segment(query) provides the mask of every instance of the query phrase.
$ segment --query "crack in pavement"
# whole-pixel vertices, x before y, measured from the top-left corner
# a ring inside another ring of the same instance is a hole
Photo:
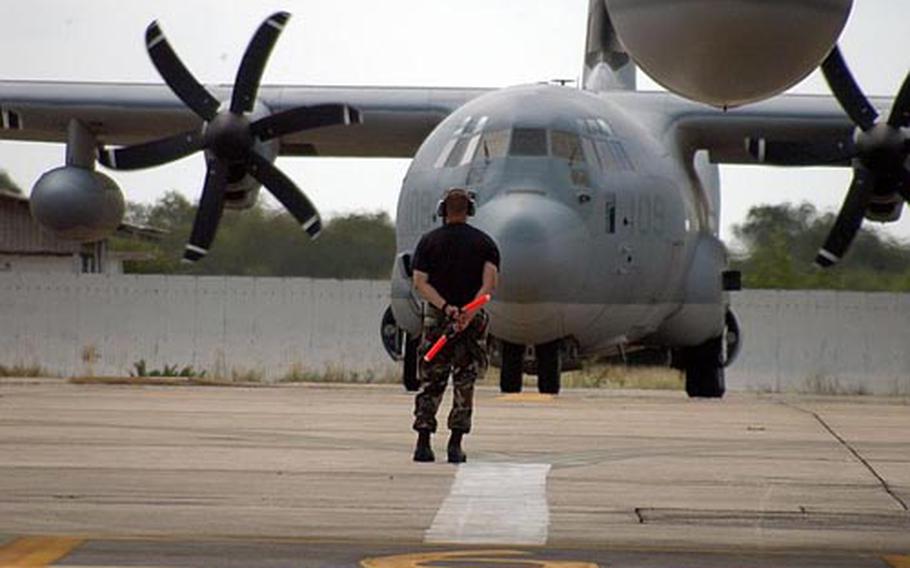
[[[814,417],[817,422],[861,463],[878,481],[886,493],[905,511],[910,511],[908,505],[891,487],[885,478],[844,438],[840,435],[817,413],[811,410],[806,409],[784,401],[780,401],[780,404]]]

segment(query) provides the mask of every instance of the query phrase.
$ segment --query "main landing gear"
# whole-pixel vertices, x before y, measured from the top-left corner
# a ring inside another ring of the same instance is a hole
[[[684,371],[686,378],[686,393],[693,398],[722,398],[725,393],[725,369],[735,361],[742,347],[742,332],[738,321],[734,313],[728,309],[725,315],[724,333],[720,336],[713,338],[698,346],[680,349],[674,352],[673,366]]]
[[[559,394],[560,388],[562,367],[561,363],[560,340],[535,346],[536,372],[538,379],[538,391],[543,394]],[[517,393],[522,391],[522,379],[525,368],[524,360],[525,346],[501,341],[501,363],[500,388],[503,393]]]
[[[718,337],[709,340],[698,346],[681,349],[681,367],[685,374],[686,393],[692,398],[722,398],[725,393],[725,378],[723,356],[723,337]]]

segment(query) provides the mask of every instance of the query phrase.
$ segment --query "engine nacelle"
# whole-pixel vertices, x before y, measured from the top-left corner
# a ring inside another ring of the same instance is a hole
[[[113,233],[122,222],[125,206],[123,195],[115,182],[104,174],[88,169],[71,166],[64,166],[46,172],[35,184],[30,197],[30,208],[32,216],[45,228],[61,238],[81,242],[91,242],[101,240]]]
[[[245,164],[239,164],[229,169],[228,184],[225,194],[225,205],[226,209],[245,210],[254,206],[258,199],[262,185],[246,172]],[[255,151],[270,162],[274,164],[279,152],[279,144],[275,141],[264,142],[257,140],[254,146]],[[259,119],[271,113],[265,106],[258,102],[253,116]]]
[[[653,79],[671,91],[687,98],[720,107],[733,107],[768,98],[783,92],[807,76],[822,63],[835,44],[844,28],[853,4],[853,0],[604,0],[617,33],[624,47],[639,66]]]

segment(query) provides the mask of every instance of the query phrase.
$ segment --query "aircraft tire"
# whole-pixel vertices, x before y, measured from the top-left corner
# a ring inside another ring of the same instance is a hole
[[[561,375],[560,354],[560,340],[549,343],[536,346],[537,371],[539,392],[543,394],[558,394],[560,390]]]
[[[685,350],[685,360],[686,392],[690,398],[722,398],[725,393],[725,377],[722,356],[722,348],[723,336],[709,340],[700,346],[690,348]]]
[[[501,341],[501,357],[500,380],[500,388],[502,393],[520,393],[522,389],[523,362],[525,349],[523,345],[514,344],[505,341]]]
[[[419,339],[413,339],[412,341],[406,333],[405,338],[405,349],[403,361],[403,367],[402,378],[405,389],[409,392],[415,392],[419,390],[420,386],[420,381],[418,375],[418,351]]]

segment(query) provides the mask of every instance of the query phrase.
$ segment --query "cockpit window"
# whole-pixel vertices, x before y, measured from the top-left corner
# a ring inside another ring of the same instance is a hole
[[[551,152],[553,156],[565,159],[573,164],[587,162],[582,147],[580,137],[574,133],[559,131],[551,131]]]
[[[632,166],[620,142],[613,138],[613,130],[604,119],[583,119],[578,121],[580,133],[563,130],[550,130],[539,128],[517,128],[484,131],[488,121],[488,117],[468,118],[462,122],[444,147],[435,164],[435,168],[455,168],[474,163],[487,162],[508,156],[519,157],[545,157],[550,156],[568,161],[571,167],[589,165],[607,170],[631,170]]]
[[[470,136],[478,133],[482,131],[488,120],[488,117],[485,116],[481,117],[467,117],[462,124],[456,131],[454,135],[457,137],[464,136]]]
[[[466,151],[470,144],[471,138],[462,137],[457,139],[445,162],[444,167],[456,167],[461,164]]]
[[[488,161],[497,158],[502,158],[506,156],[509,145],[510,137],[510,130],[496,130],[484,133],[480,139],[479,144],[476,150],[475,159],[479,161]]]
[[[588,119],[581,119],[578,121],[581,129],[584,133],[595,136],[611,137],[615,136],[614,131],[607,121],[601,118],[590,118]]]
[[[509,156],[521,156],[525,157],[548,156],[547,131],[543,129],[519,128],[515,128],[512,133],[511,143],[509,151]]]
[[[598,140],[595,144],[603,168],[609,171],[632,171],[634,168],[630,159],[621,142],[617,140],[610,140],[604,141]]]
[[[443,168],[456,167],[470,163],[474,156],[481,138],[481,134],[488,121],[488,117],[467,117],[455,131],[452,138],[445,145],[435,164],[435,168]]]

